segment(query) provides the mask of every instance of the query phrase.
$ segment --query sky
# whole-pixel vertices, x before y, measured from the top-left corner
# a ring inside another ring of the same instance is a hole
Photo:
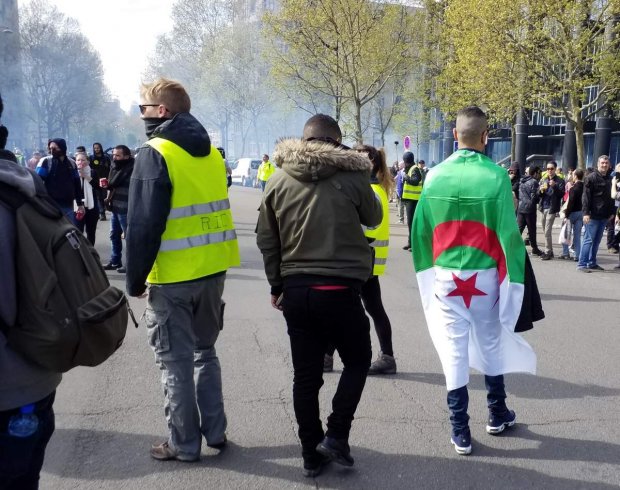
[[[148,61],[154,50],[158,36],[172,29],[170,14],[174,1],[170,0],[47,0],[66,15],[75,19],[79,22],[83,33],[99,53],[103,64],[105,83],[113,97],[119,98],[122,109],[127,110],[139,100],[139,86]],[[19,0],[20,6],[29,0]]]

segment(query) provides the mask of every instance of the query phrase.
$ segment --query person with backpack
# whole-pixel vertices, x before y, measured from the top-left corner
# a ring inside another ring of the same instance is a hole
[[[75,162],[67,156],[67,145],[65,140],[61,138],[50,139],[48,145],[48,149],[51,154],[40,160],[36,168],[36,172],[43,180],[48,193],[61,209],[63,213],[73,224],[77,225],[74,209],[74,201],[76,202],[79,214],[84,215],[85,211],[83,204],[83,198],[80,177]]]
[[[39,476],[43,463],[46,447],[55,429],[53,405],[56,389],[62,378],[61,374],[39,366],[27,360],[9,345],[6,337],[7,328],[16,322],[18,311],[15,255],[17,234],[15,212],[0,199],[0,287],[0,372],[0,467],[0,486],[4,489],[38,489]],[[0,194],[12,190],[28,196],[35,195],[36,181],[40,179],[31,171],[18,165],[14,155],[5,149],[8,130],[0,125]],[[4,107],[0,97],[0,117]],[[39,186],[43,189],[43,183],[39,181]]]

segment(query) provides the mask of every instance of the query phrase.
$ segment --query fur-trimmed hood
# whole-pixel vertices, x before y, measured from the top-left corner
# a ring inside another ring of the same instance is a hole
[[[273,155],[273,159],[277,167],[281,168],[288,174],[301,182],[310,182],[325,179],[334,175],[337,171],[370,172],[372,165],[367,155],[363,153],[359,153],[343,146],[338,147],[326,142],[316,141],[305,141],[298,139],[284,139],[277,144]]]

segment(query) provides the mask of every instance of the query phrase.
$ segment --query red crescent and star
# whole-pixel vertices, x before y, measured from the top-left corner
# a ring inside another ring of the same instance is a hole
[[[480,222],[465,220],[445,221],[436,226],[433,235],[433,262],[447,249],[458,246],[468,246],[476,248],[485,253],[495,260],[497,267],[499,284],[501,284],[507,275],[507,269],[506,258],[496,232]],[[460,296],[469,310],[473,296],[486,296],[486,293],[476,288],[477,272],[467,279],[462,279],[453,273],[453,277],[456,287],[448,296]]]
[[[486,293],[476,288],[476,280],[478,273],[474,273],[470,278],[464,280],[458,277],[456,274],[452,273],[453,279],[457,287],[446,296],[461,296],[467,308],[470,309],[471,301],[473,296],[486,296]]]

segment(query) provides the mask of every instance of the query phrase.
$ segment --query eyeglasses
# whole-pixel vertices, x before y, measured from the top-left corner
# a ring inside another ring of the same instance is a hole
[[[140,104],[138,106],[142,115],[145,113],[146,107],[157,107],[161,104]]]
[[[547,168],[548,171],[552,170],[556,170],[555,167],[547,167]]]

